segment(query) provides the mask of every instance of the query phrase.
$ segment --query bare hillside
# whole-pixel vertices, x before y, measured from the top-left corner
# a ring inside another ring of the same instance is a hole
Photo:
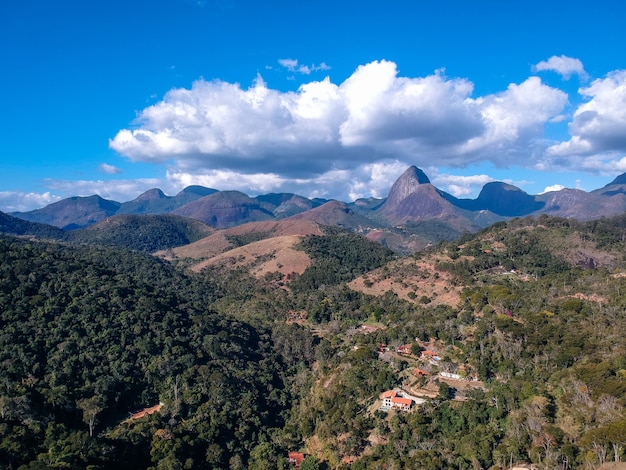
[[[301,274],[312,262],[304,251],[297,250],[293,247],[300,241],[301,237],[294,235],[287,235],[268,239],[248,244],[207,259],[190,267],[194,271],[199,271],[206,267],[216,265],[226,265],[235,268],[242,266],[248,266],[252,275],[259,278],[268,273],[279,272],[284,276],[294,273]]]
[[[248,235],[257,234],[259,238],[272,239],[276,237],[295,235],[295,236],[322,235],[322,231],[317,223],[305,220],[284,220],[280,221],[269,221],[248,223],[232,228],[218,231],[207,237],[190,244],[170,250],[162,251],[156,254],[169,260],[180,259],[208,260],[237,247],[234,239]]]

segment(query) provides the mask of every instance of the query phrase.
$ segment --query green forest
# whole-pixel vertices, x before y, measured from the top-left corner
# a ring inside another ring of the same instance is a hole
[[[0,469],[257,469],[290,468],[288,452],[304,453],[301,469],[508,469],[514,464],[532,464],[538,469],[596,469],[608,462],[626,460],[626,249],[626,216],[584,223],[544,216],[500,222],[476,234],[466,234],[402,259],[384,247],[341,229],[327,228],[324,235],[304,237],[298,246],[313,262],[303,273],[277,283],[280,273],[255,278],[243,267],[213,266],[196,273],[186,270],[187,262],[166,262],[129,243],[130,249],[80,241],[44,241],[0,234]],[[403,280],[409,266],[417,272],[425,261],[436,267],[435,278],[460,292],[458,303],[445,304],[416,291],[404,297],[390,290],[373,296],[350,288],[348,282],[365,274],[374,283],[378,272]],[[379,396],[387,390],[402,389],[431,391],[409,412],[380,410]],[[137,418],[131,414],[158,405],[159,411]],[[258,240],[256,236],[237,238],[238,246]],[[437,350],[437,361],[425,359],[429,347]],[[463,380],[442,380],[443,371]]]

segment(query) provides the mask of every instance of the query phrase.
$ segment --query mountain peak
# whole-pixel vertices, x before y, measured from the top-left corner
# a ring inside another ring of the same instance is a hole
[[[134,200],[138,202],[141,201],[151,201],[161,199],[163,199],[167,197],[160,189],[156,188],[147,191],[138,196],[138,197]]]
[[[400,176],[399,180],[402,180],[404,178],[409,178],[416,179],[419,184],[430,184],[430,180],[422,170],[413,165],[412,165]]]
[[[526,215],[540,209],[544,204],[517,187],[503,182],[490,182],[484,185],[475,203],[480,207],[502,216],[513,217]]]
[[[385,204],[395,205],[416,191],[420,185],[426,184],[430,184],[430,181],[423,171],[419,169],[415,166],[411,166],[400,176],[392,186]]]

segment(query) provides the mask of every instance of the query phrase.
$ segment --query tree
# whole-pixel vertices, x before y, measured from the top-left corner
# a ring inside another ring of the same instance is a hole
[[[319,470],[320,468],[320,464],[318,460],[314,457],[312,456],[307,456],[303,461],[300,466],[300,470]]]
[[[446,400],[451,398],[452,392],[452,390],[449,385],[445,382],[441,381],[439,384],[439,397]]]
[[[89,428],[89,433],[90,437],[93,437],[93,432],[96,421],[96,417],[103,409],[101,402],[101,398],[98,396],[94,396],[90,398],[84,398],[77,401],[77,405],[83,412],[83,418],[84,422],[88,424]]]

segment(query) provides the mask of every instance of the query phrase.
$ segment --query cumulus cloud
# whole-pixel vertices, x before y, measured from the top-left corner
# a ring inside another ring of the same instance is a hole
[[[238,85],[218,81],[208,82],[200,80],[194,83],[191,90],[179,89],[170,91],[161,102],[142,110],[138,122],[139,128],[122,130],[110,142],[111,148],[135,161],[164,162],[173,159],[181,169],[209,170],[217,168],[244,170],[248,173],[265,172],[268,166],[284,175],[321,173],[341,154],[338,142],[338,127],[346,114],[336,86],[327,79],[320,82],[311,82],[301,86],[297,93],[283,93],[269,89],[258,76],[254,85],[245,91]]]
[[[436,168],[465,167],[476,162],[490,162],[499,168],[513,165],[543,170],[573,169],[609,175],[626,172],[626,71],[615,71],[582,86],[572,108],[567,93],[547,85],[535,75],[489,95],[475,96],[474,85],[468,78],[448,77],[442,69],[421,77],[401,76],[395,63],[383,60],[361,65],[344,82],[334,83],[330,77],[302,84],[297,90],[284,92],[270,88],[259,74],[249,88],[219,80],[198,80],[189,88],[172,89],[159,102],[140,111],[136,121],[109,140],[110,148],[131,160],[166,165],[167,174],[163,180],[68,181],[47,181],[51,194],[0,193],[0,206],[9,211],[33,209],[67,196],[99,194],[106,198],[124,202],[155,186],[172,195],[193,183],[222,190],[235,189],[251,195],[272,192],[294,192],[305,196],[353,200],[363,197],[386,197],[392,183],[411,164],[425,169],[434,185],[457,197],[469,197],[492,179],[488,175],[462,176],[438,174]],[[578,59],[553,57],[532,67],[536,71],[553,70],[567,78],[574,74],[584,77],[584,68]],[[304,65],[295,59],[280,59],[279,64],[288,71],[305,75],[330,68],[326,64]],[[544,129],[545,125],[565,127],[563,121],[568,120],[569,138],[563,142],[547,140]],[[120,174],[118,168],[105,162],[99,168],[104,174]]]
[[[541,192],[538,194],[544,194],[550,192],[562,191],[566,187],[560,184],[556,184],[548,186]]]
[[[354,166],[399,156],[427,160],[433,157],[446,159],[458,163],[488,158],[494,144],[503,148],[515,145],[525,146],[530,139],[541,137],[542,125],[548,120],[559,115],[568,98],[563,92],[544,85],[538,77],[532,77],[518,85],[513,83],[505,92],[472,99],[473,84],[465,79],[449,78],[438,72],[426,77],[413,78],[399,77],[394,62],[380,61],[361,66],[341,85],[332,84],[329,78],[304,84],[295,92],[281,92],[268,88],[260,75],[249,89],[242,89],[239,85],[216,81],[196,81],[190,89],[175,89],[166,94],[162,101],[143,110],[137,120],[135,129],[123,129],[109,142],[112,149],[134,160],[163,162],[173,158],[179,166],[211,169],[249,167],[251,173],[269,165],[280,172],[319,173],[335,164]]]
[[[11,191],[0,192],[0,210],[7,213],[14,212],[24,212],[36,209],[60,200],[62,198],[54,195],[49,192],[42,193]]]
[[[98,167],[100,171],[104,173],[113,175],[114,174],[118,174],[122,173],[122,170],[112,165],[105,163],[103,163]]]
[[[354,200],[367,197],[382,198],[387,196],[390,188],[397,179],[407,168],[406,163],[396,160],[384,161],[363,165],[346,175],[344,175],[349,188],[349,200]]]
[[[479,159],[489,160],[499,165],[503,165],[518,162],[520,158],[527,159],[525,163],[530,164],[535,156],[544,149],[543,138],[543,126],[554,117],[558,116],[568,102],[566,93],[543,84],[538,77],[531,77],[520,84],[510,84],[506,91],[475,99],[487,128],[482,135],[468,140],[462,147],[464,155],[478,154]]]
[[[588,100],[578,106],[569,125],[570,139],[550,146],[547,150],[548,159],[545,165],[572,165],[600,171],[625,171],[626,149],[626,69],[609,73],[605,78],[594,80],[589,87],[579,88],[579,93]]]
[[[484,129],[478,107],[468,98],[473,90],[473,85],[465,79],[450,79],[438,73],[422,78],[411,78],[398,77],[396,64],[388,61],[380,61],[361,66],[340,87],[341,96],[347,111],[346,119],[340,125],[340,142],[345,147],[365,146],[375,148],[379,154],[387,148],[396,152],[402,147],[412,152],[419,150],[427,151],[441,145],[454,146],[482,133]]]
[[[560,74],[564,79],[569,80],[572,75],[575,74],[584,79],[587,77],[582,63],[579,59],[568,57],[564,55],[560,56],[552,56],[546,61],[541,61],[533,66],[533,70],[538,72],[541,71],[554,71]]]

